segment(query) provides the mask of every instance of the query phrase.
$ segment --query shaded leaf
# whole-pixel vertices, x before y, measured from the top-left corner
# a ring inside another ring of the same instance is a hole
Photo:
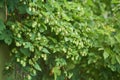
[[[118,55],[116,55],[116,59],[119,64],[120,64],[120,56]]]
[[[20,48],[20,52],[26,56],[30,56],[30,53],[28,48]]]
[[[12,43],[12,38],[8,37],[4,39],[5,43],[9,45]]]
[[[5,25],[4,25],[3,21],[0,20],[0,32],[4,30],[5,29]]]

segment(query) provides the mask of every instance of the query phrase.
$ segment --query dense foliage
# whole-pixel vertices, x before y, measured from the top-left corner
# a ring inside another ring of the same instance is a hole
[[[0,5],[2,11],[0,13],[3,15],[1,19],[0,24],[0,40],[8,45],[11,52],[10,53],[11,58],[10,62],[6,66],[6,72],[11,74],[10,71],[15,71],[13,72],[17,75],[16,79],[25,80],[116,80],[120,79],[120,21],[119,23],[120,17],[120,0],[5,0],[7,1],[1,0]],[[3,17],[7,17],[6,21]],[[9,79],[13,80],[10,76]],[[6,10],[7,5],[7,12]],[[7,15],[4,14],[7,13]]]

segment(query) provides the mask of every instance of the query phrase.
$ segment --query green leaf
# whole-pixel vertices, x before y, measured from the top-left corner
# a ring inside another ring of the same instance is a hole
[[[116,59],[119,64],[120,64],[120,56],[118,55],[116,55]]]
[[[0,8],[3,7],[4,7],[4,0],[0,0]]]
[[[43,31],[47,30],[47,26],[43,24],[42,24],[40,28],[40,32],[45,32]]]
[[[115,35],[115,39],[120,43],[120,33],[119,32]]]
[[[54,79],[57,80],[57,76],[60,76],[61,74],[61,72],[60,67],[56,67],[58,66],[54,67],[52,72],[54,73]]]
[[[116,64],[117,60],[116,59],[116,55],[113,54],[111,57],[111,64]]]
[[[30,8],[27,8],[26,11],[29,15],[33,15],[33,12],[28,9]]]
[[[109,51],[110,53],[109,49],[105,49],[103,55],[104,59],[107,59],[109,56]]]
[[[112,0],[112,3],[120,3],[120,0]]]
[[[30,40],[34,41],[35,37],[35,35],[36,34],[32,33],[30,39]]]
[[[49,38],[52,42],[57,43],[57,40],[51,37],[48,37],[48,40]]]
[[[4,30],[4,32],[0,34],[0,40],[4,40],[5,43],[9,45],[12,43],[12,33],[8,30]]]
[[[12,38],[8,37],[4,39],[5,43],[9,45],[12,43]]]
[[[25,42],[24,48],[29,48],[30,50],[34,48],[33,47],[32,43],[28,42]]]
[[[18,6],[19,13],[21,14],[25,14],[26,12],[27,6],[25,5],[20,5],[22,6]]]
[[[10,1],[12,0],[7,0],[7,5],[9,6],[8,9],[10,11],[14,11],[14,10],[16,6],[16,4],[18,8],[17,2],[18,4],[19,0],[14,0]]]
[[[28,48],[20,48],[20,52],[26,56],[30,56],[30,52]]]
[[[64,12],[62,15],[63,19],[67,20],[65,21],[70,21],[71,20]]]
[[[5,25],[4,25],[3,21],[0,20],[0,32],[4,30],[5,29]]]
[[[42,52],[50,54],[50,53],[45,47],[44,49],[43,47]]]
[[[34,66],[34,68],[40,71],[42,71],[38,63],[36,63],[32,66]]]
[[[75,64],[74,64],[70,62],[66,65],[66,69],[69,70],[71,70],[75,68]]]
[[[4,33],[0,34],[0,40],[4,40],[4,34],[2,34]]]

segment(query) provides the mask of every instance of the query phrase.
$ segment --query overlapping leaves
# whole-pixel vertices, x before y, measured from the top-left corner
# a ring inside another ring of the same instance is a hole
[[[6,44],[11,44],[13,38],[13,45],[12,56],[14,60],[21,59],[17,61],[23,66],[21,67],[27,69],[28,73],[24,75],[32,76],[35,80],[47,80],[47,79],[51,80],[55,79],[56,80],[66,79],[77,80],[81,79],[88,80],[100,80],[104,79],[108,80],[109,75],[115,73],[119,75],[120,69],[119,71],[120,61],[119,56],[120,49],[119,51],[120,43],[119,23],[118,21],[119,17],[118,12],[119,14],[118,7],[113,6],[115,5],[119,6],[119,1],[115,0],[109,1],[110,0],[103,1],[105,0],[94,1],[96,0],[85,0],[87,1],[79,0],[74,0],[76,1],[70,0],[43,0],[44,1],[36,0],[30,0],[26,1],[20,0],[13,0],[14,4],[8,5],[8,10],[10,13],[9,18],[7,24],[7,29],[3,33],[1,32],[1,40],[4,40]],[[1,23],[0,31],[3,31],[5,27],[3,23]],[[111,77],[110,79],[116,79],[116,75]],[[27,65],[23,65],[24,62]],[[37,72],[39,74],[34,74]],[[116,21],[114,24],[114,20]],[[95,75],[99,73],[99,75]],[[117,77],[118,79],[120,76]]]

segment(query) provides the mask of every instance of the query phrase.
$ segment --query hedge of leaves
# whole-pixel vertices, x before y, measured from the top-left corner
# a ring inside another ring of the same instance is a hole
[[[8,65],[6,65],[6,71],[14,70],[17,75],[17,79],[24,80],[116,80],[120,79],[120,20],[120,0],[6,0],[7,7],[8,11],[8,18],[6,22],[0,22],[0,40],[7,44],[10,48],[11,51],[10,54],[12,58]]]

